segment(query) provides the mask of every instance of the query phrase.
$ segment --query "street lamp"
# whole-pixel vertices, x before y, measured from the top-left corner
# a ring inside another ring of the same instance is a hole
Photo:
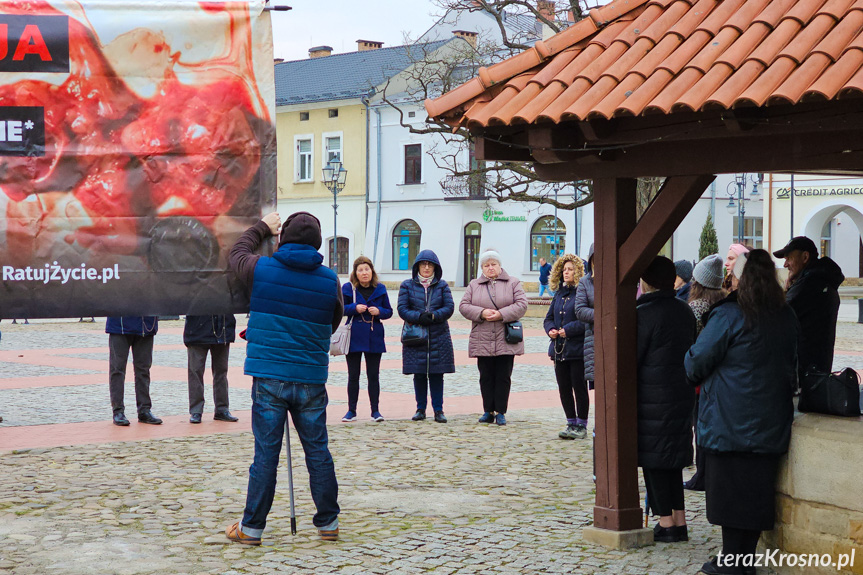
[[[347,172],[343,167],[341,161],[331,161],[322,169],[323,175],[323,183],[333,195],[334,224],[333,241],[333,255],[331,264],[334,270],[338,274],[338,252],[337,217],[337,196],[345,187]]]
[[[751,181],[753,187],[751,192],[750,199],[759,194],[759,185],[763,180],[763,175],[761,174],[751,176],[751,178],[747,178],[747,174],[735,174],[733,182],[730,182],[727,188],[727,193],[729,197],[729,202],[726,207],[727,211],[733,216],[736,211],[738,218],[737,243],[743,243],[743,239],[745,235],[745,186],[747,181]],[[737,201],[736,205],[734,198],[736,192],[737,197]]]

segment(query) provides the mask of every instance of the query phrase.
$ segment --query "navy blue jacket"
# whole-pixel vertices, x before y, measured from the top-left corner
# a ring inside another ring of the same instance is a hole
[[[697,431],[698,446],[716,452],[739,452],[778,454],[786,452],[789,444],[793,414],[792,392],[796,381],[797,350],[800,325],[793,311],[788,305],[771,316],[758,321],[752,329],[745,329],[743,313],[736,300],[737,293],[733,292],[712,309],[708,322],[685,357],[686,372],[692,383],[701,385]]]
[[[111,334],[150,336],[155,335],[158,330],[158,317],[154,316],[125,316],[121,317],[107,317],[105,332]]]
[[[692,463],[692,414],[695,401],[695,389],[688,383],[683,358],[696,338],[696,319],[688,305],[676,298],[675,290],[663,290],[644,294],[637,299],[637,404],[638,464],[645,469],[680,469]]]
[[[547,263],[539,267],[539,283],[542,285],[548,285],[550,272],[552,271],[552,266],[550,263],[546,262]]]
[[[235,342],[236,320],[232,313],[227,315],[208,315],[198,316],[190,315],[185,317],[183,339],[185,346],[196,345],[221,345]]]
[[[410,347],[404,346],[402,352],[403,374],[455,373],[453,346],[447,320],[453,315],[455,307],[449,286],[442,278],[442,269],[435,253],[430,250],[423,250],[418,254],[412,269],[412,278],[402,282],[399,292],[397,309],[399,317],[409,323],[418,323],[420,314],[426,310],[434,315],[433,322],[429,327],[429,342],[427,346]],[[427,292],[419,280],[419,264],[423,261],[433,262],[435,269],[434,278]]]
[[[342,287],[342,291],[344,303],[344,313],[349,319],[352,325],[351,329],[350,352],[384,353],[386,351],[384,326],[380,321],[392,318],[393,310],[388,298],[386,287],[381,282],[377,285],[367,301],[359,291],[355,292],[358,301],[354,302],[354,286],[348,281]],[[380,314],[376,317],[366,312],[359,314],[355,311],[357,303],[379,308]]]
[[[583,347],[584,343],[585,325],[575,317],[575,297],[577,286],[570,286],[562,282],[550,305],[543,325],[546,333],[553,329],[559,329],[563,328],[566,333],[566,338],[551,339],[548,350],[548,355],[552,360],[563,361],[584,361]]]

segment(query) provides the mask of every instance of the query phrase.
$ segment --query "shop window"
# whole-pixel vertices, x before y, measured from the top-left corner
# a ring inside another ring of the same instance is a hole
[[[421,234],[421,229],[415,221],[407,219],[400,222],[395,228],[393,232],[393,270],[410,270],[420,250]]]
[[[543,258],[549,263],[553,264],[556,259],[565,252],[565,242],[566,228],[561,220],[552,216],[545,216],[536,221],[531,230],[531,262],[530,267],[531,271],[539,271],[539,259]],[[557,224],[555,234],[555,220]]]

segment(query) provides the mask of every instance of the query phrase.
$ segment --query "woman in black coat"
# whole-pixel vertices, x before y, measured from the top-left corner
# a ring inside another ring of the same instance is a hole
[[[713,307],[707,324],[685,357],[686,371],[692,383],[701,386],[697,428],[698,448],[706,452],[705,486],[707,520],[722,527],[722,555],[729,558],[749,556],[755,552],[761,531],[773,529],[775,516],[775,487],[780,456],[788,450],[793,416],[792,394],[796,381],[797,350],[800,328],[796,315],[788,305],[777,279],[775,265],[767,251],[757,249],[750,251],[741,273],[737,290]],[[702,572],[709,574],[739,574],[748,572],[740,567],[720,566],[715,558],[702,566]],[[734,269],[741,266],[739,258]]]
[[[443,410],[443,374],[455,372],[453,345],[447,321],[454,313],[454,302],[447,282],[442,279],[442,269],[436,254],[430,250],[423,250],[418,254],[412,269],[412,278],[402,282],[399,292],[397,309],[399,317],[407,323],[428,327],[428,342],[423,346],[402,346],[403,374],[414,374],[414,386],[417,405],[417,411],[411,420],[420,421],[425,419],[428,397],[430,393],[435,422],[447,423]]]
[[[583,351],[585,327],[575,316],[575,296],[578,284],[584,273],[583,263],[576,255],[565,254],[556,261],[550,273],[550,283],[554,298],[549,307],[544,323],[544,329],[551,339],[548,354],[553,361],[562,406],[566,416],[566,427],[557,435],[562,439],[583,439],[586,435],[586,428],[589,411],[589,398],[587,386],[584,376],[584,355]]]
[[[673,261],[659,255],[651,262],[641,279],[642,294],[637,301],[637,397],[638,463],[642,467],[650,508],[661,517],[654,529],[654,540],[660,542],[688,541],[685,513],[682,469],[692,463],[693,456],[691,419],[695,399],[694,390],[687,380],[683,358],[696,337],[696,320],[688,304],[676,298],[674,287],[676,272]]]

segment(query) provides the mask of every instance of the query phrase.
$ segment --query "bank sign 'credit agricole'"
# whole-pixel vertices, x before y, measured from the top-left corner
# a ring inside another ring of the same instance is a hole
[[[859,186],[855,187],[794,187],[794,197],[819,197],[852,196],[863,196],[863,187]],[[784,187],[776,189],[776,199],[789,199],[791,195],[791,187]]]

